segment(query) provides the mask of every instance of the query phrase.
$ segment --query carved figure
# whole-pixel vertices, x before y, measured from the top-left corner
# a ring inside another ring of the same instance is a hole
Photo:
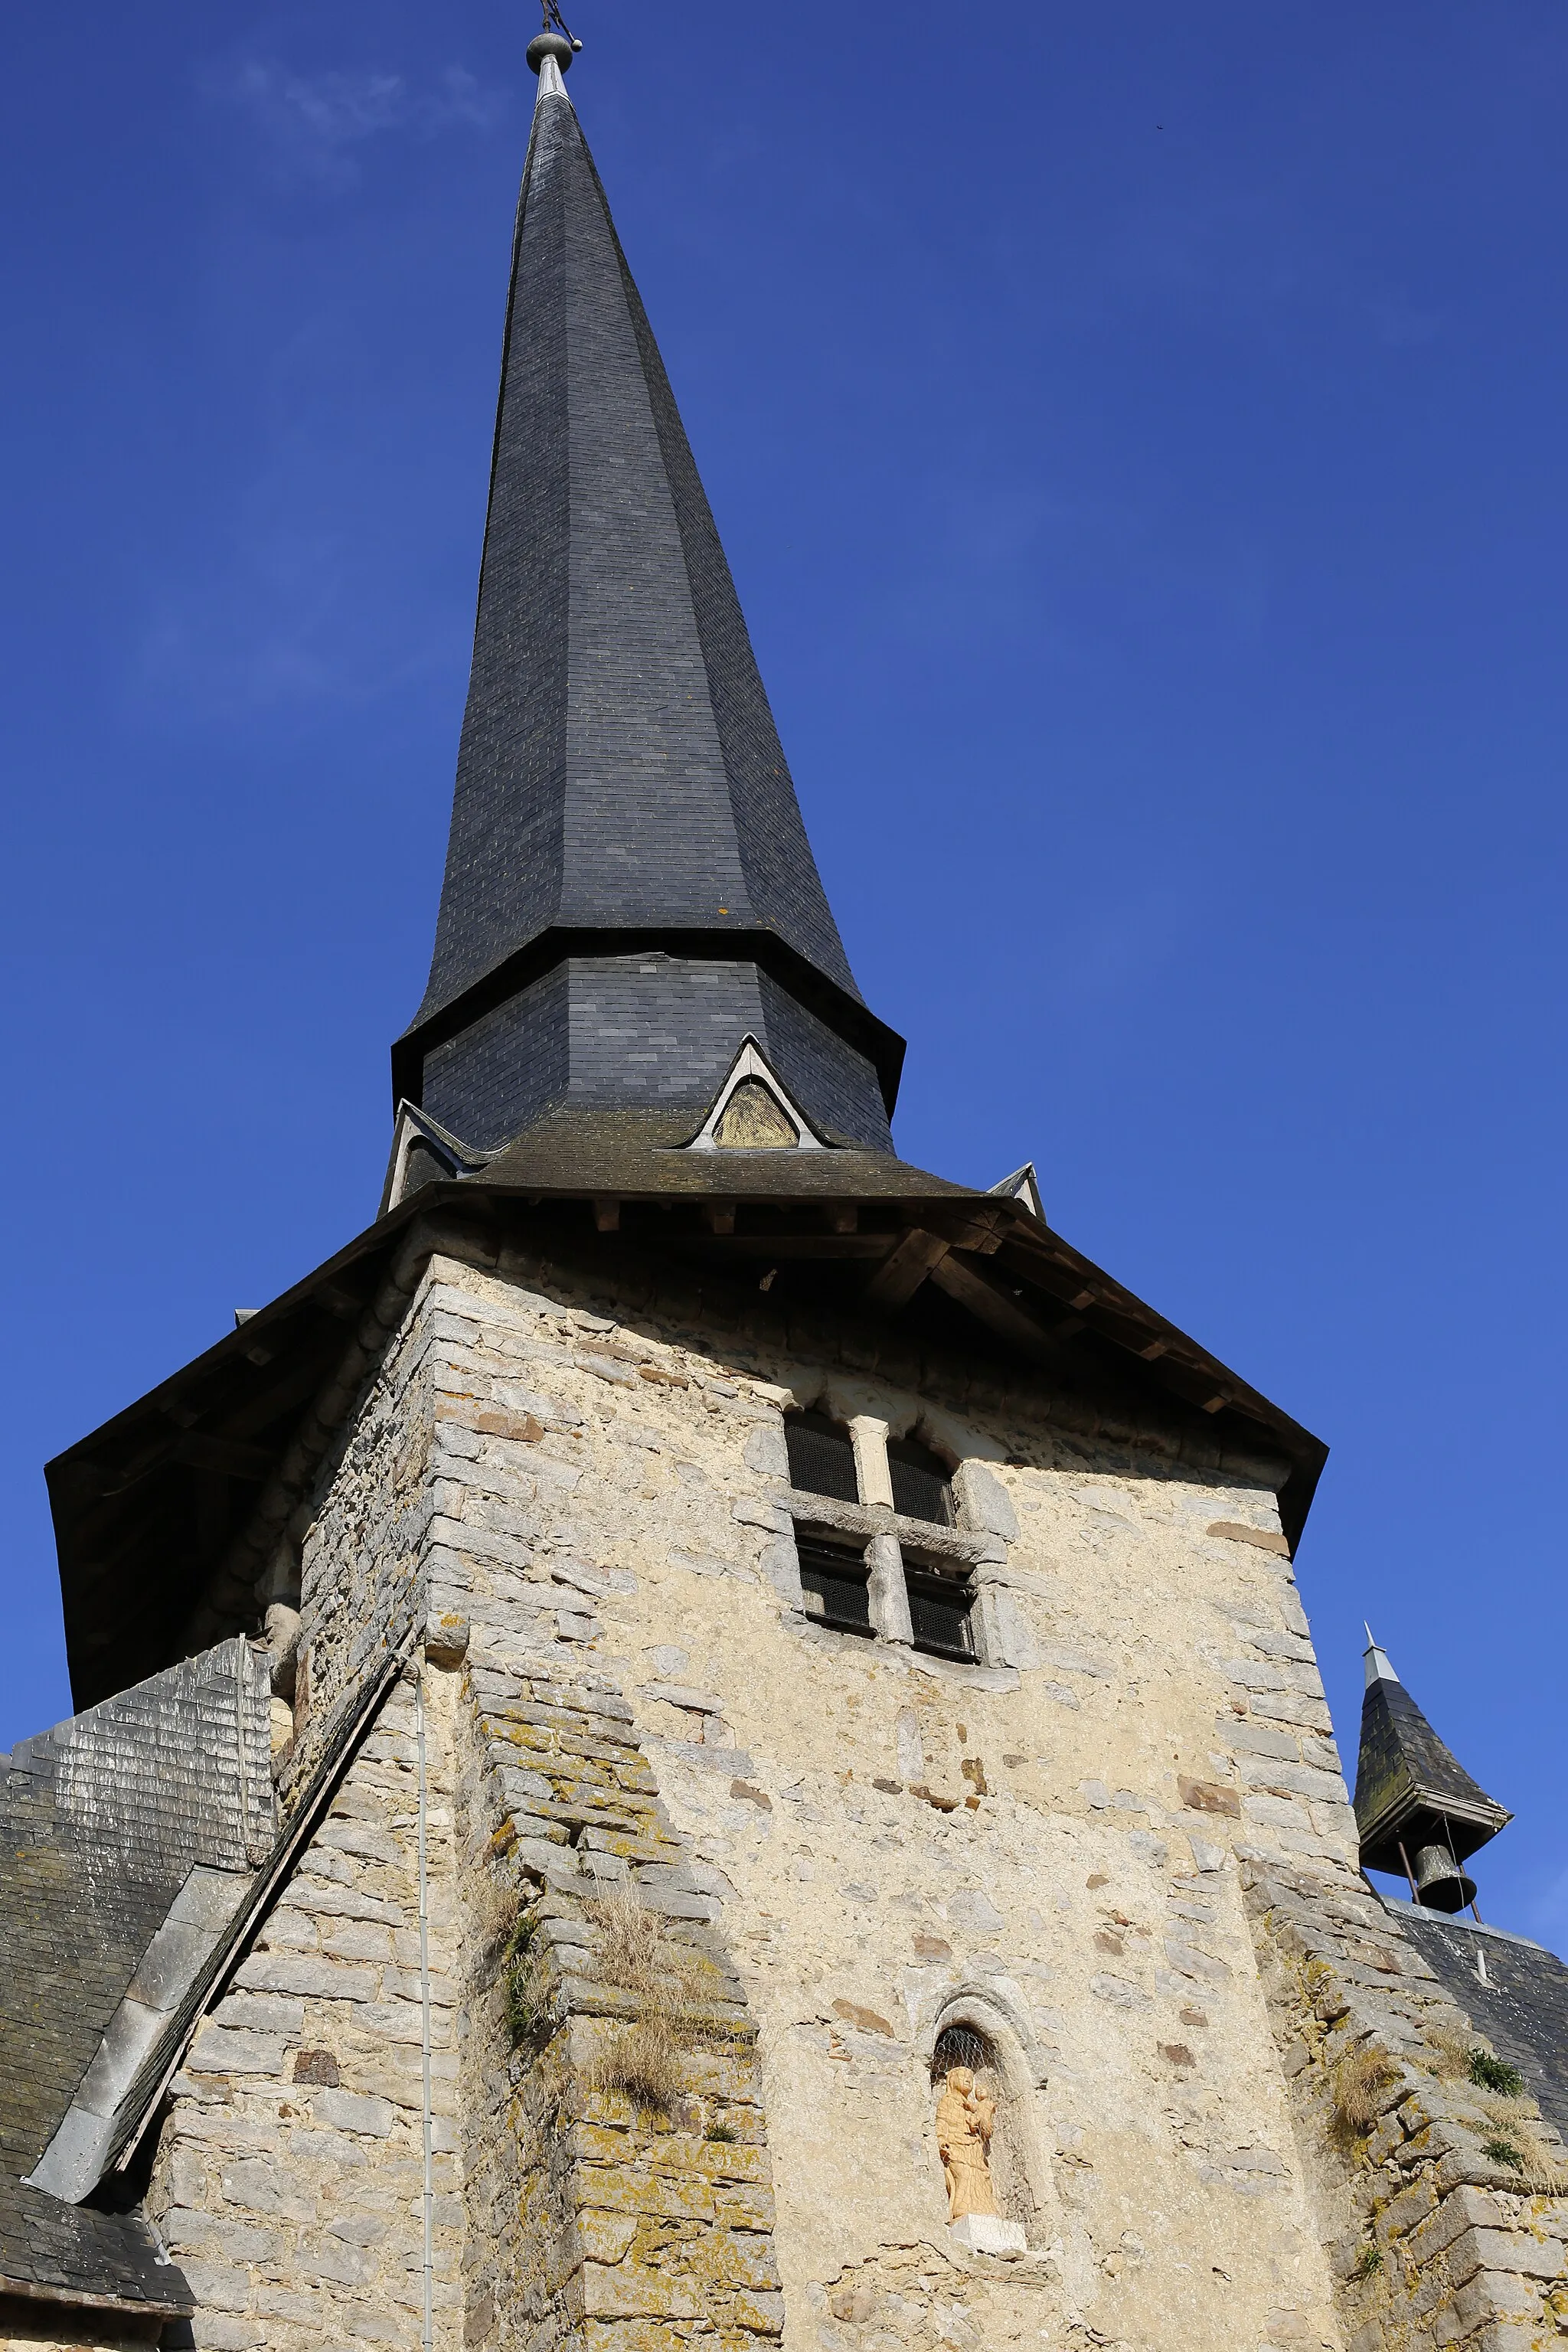
[[[964,2066],[950,2069],[936,2114],[937,2137],[950,2202],[950,2221],[972,2215],[999,2217],[989,2166],[989,2146],[996,2123],[995,2102],[977,2088],[973,2072]]]

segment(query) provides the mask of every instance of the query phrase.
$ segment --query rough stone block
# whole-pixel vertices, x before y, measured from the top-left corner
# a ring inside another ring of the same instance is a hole
[[[705,2317],[707,2298],[700,2279],[668,2273],[639,2263],[624,2263],[613,2267],[585,2261],[579,2278],[584,2317],[658,2319],[668,2322],[698,2322]]]
[[[997,1536],[1009,1544],[1019,1541],[1018,1521],[1009,1492],[996,1475],[976,1460],[963,1461],[952,1477],[953,1491],[963,1526]]]
[[[265,2331],[254,2319],[225,2315],[216,2311],[199,2311],[191,2323],[191,2341],[197,2352],[249,2352],[265,2344]]]
[[[226,2029],[299,2040],[304,2032],[303,2002],[273,1993],[237,1991],[226,1995],[213,2011],[213,2023]]]
[[[283,2068],[284,2040],[247,2032],[231,2032],[210,2021],[202,2026],[187,2063],[192,2073],[279,2075]]]
[[[313,2091],[310,2099],[311,2113],[328,2126],[375,2139],[388,2138],[395,2119],[395,2109],[386,2099],[339,2088]]]
[[[236,1983],[247,1990],[291,1995],[300,2000],[331,2000],[362,2003],[373,2000],[379,1989],[378,1971],[331,1959],[289,1952],[251,1953],[236,1972]]]
[[[245,2158],[225,2168],[221,2177],[222,2196],[228,2203],[251,2210],[300,2221],[314,2219],[317,2200],[314,2189],[305,2177],[286,2168],[268,2158]]]
[[[1475,2328],[1504,2319],[1533,2320],[1540,2313],[1540,2291],[1533,2278],[1523,2276],[1510,2267],[1508,2271],[1479,2269],[1453,2294],[1453,2312],[1463,2328]]]
[[[197,2304],[217,2312],[240,2313],[247,2311],[252,2295],[249,2270],[187,2257],[181,2265]]]

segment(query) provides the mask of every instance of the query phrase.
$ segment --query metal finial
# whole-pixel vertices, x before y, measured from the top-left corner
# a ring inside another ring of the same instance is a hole
[[[584,43],[573,36],[563,16],[557,0],[542,0],[543,30],[530,42],[526,52],[527,61],[531,70],[538,76],[546,58],[552,58],[563,74],[569,69],[574,55],[581,51]]]
[[[1366,1687],[1370,1688],[1378,1681],[1397,1683],[1399,1679],[1384,1650],[1377,1644],[1368,1623],[1363,1620],[1363,1629],[1366,1633],[1368,1645],[1364,1654]]]

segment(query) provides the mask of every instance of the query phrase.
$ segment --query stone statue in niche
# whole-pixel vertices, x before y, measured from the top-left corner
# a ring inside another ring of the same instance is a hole
[[[978,2087],[974,2072],[967,2066],[953,2066],[946,2074],[946,2084],[936,2110],[936,2133],[950,2203],[950,2221],[956,2222],[972,2216],[999,2218],[989,2163],[989,2150],[996,2122],[995,2102]]]

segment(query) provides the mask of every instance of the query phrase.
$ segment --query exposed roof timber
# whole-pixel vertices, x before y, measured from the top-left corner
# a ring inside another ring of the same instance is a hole
[[[315,1295],[315,1302],[339,1320],[353,1322],[358,1320],[364,1311],[364,1302],[335,1285],[324,1284]]]
[[[831,1260],[861,1259],[885,1260],[889,1255],[889,1236],[885,1234],[825,1232],[820,1229],[796,1233],[732,1232],[718,1226],[700,1239],[702,1250],[721,1257],[765,1257]]]
[[[144,2323],[194,2317],[197,2307],[192,2300],[171,2294],[160,2299],[122,2297],[67,2286],[55,2286],[0,2274],[0,2295],[65,2309],[121,2315]]]
[[[286,1378],[280,1378],[247,1399],[229,1416],[226,1433],[245,1438],[264,1432],[273,1422],[294,1411],[315,1392],[326,1367],[334,1361],[342,1343],[341,1331],[318,1328],[319,1349],[309,1362],[293,1368]]]
[[[968,1255],[956,1250],[947,1253],[932,1265],[931,1277],[938,1286],[1001,1338],[1043,1365],[1057,1369],[1061,1363],[1061,1350],[1044,1325]]]
[[[200,1583],[201,1565],[187,1556],[160,1552],[158,1558],[166,1579],[163,1590],[151,1605],[143,1580],[127,1576],[103,1586],[89,1588],[66,1626],[68,1646],[74,1654],[113,1657],[119,1669],[138,1640],[147,1636],[152,1604],[160,1612],[157,1622],[164,1633],[173,1633],[187,1620]],[[91,1604],[93,1642],[89,1646],[80,1636],[79,1620],[87,1602]],[[121,1672],[116,1684],[101,1691],[100,1696],[112,1696],[114,1689],[143,1678],[138,1664],[133,1673]],[[156,1673],[184,1653],[177,1651],[160,1656],[153,1670]]]
[[[213,1435],[192,1429],[173,1432],[164,1443],[146,1449],[128,1470],[122,1470],[118,1484],[102,1487],[103,1499],[111,1499],[163,1463],[176,1463],[191,1468],[215,1472],[225,1477],[248,1483],[262,1483],[270,1473],[275,1459],[271,1450],[229,1437]]]
[[[142,1485],[114,1490],[100,1507],[73,1521],[75,1561],[83,1579],[95,1579],[113,1575],[144,1541],[153,1526],[163,1522],[163,1498],[158,1488]]]
[[[879,1311],[891,1312],[907,1304],[935,1266],[947,1254],[952,1244],[944,1236],[917,1226],[907,1230],[866,1288],[865,1302]]]

